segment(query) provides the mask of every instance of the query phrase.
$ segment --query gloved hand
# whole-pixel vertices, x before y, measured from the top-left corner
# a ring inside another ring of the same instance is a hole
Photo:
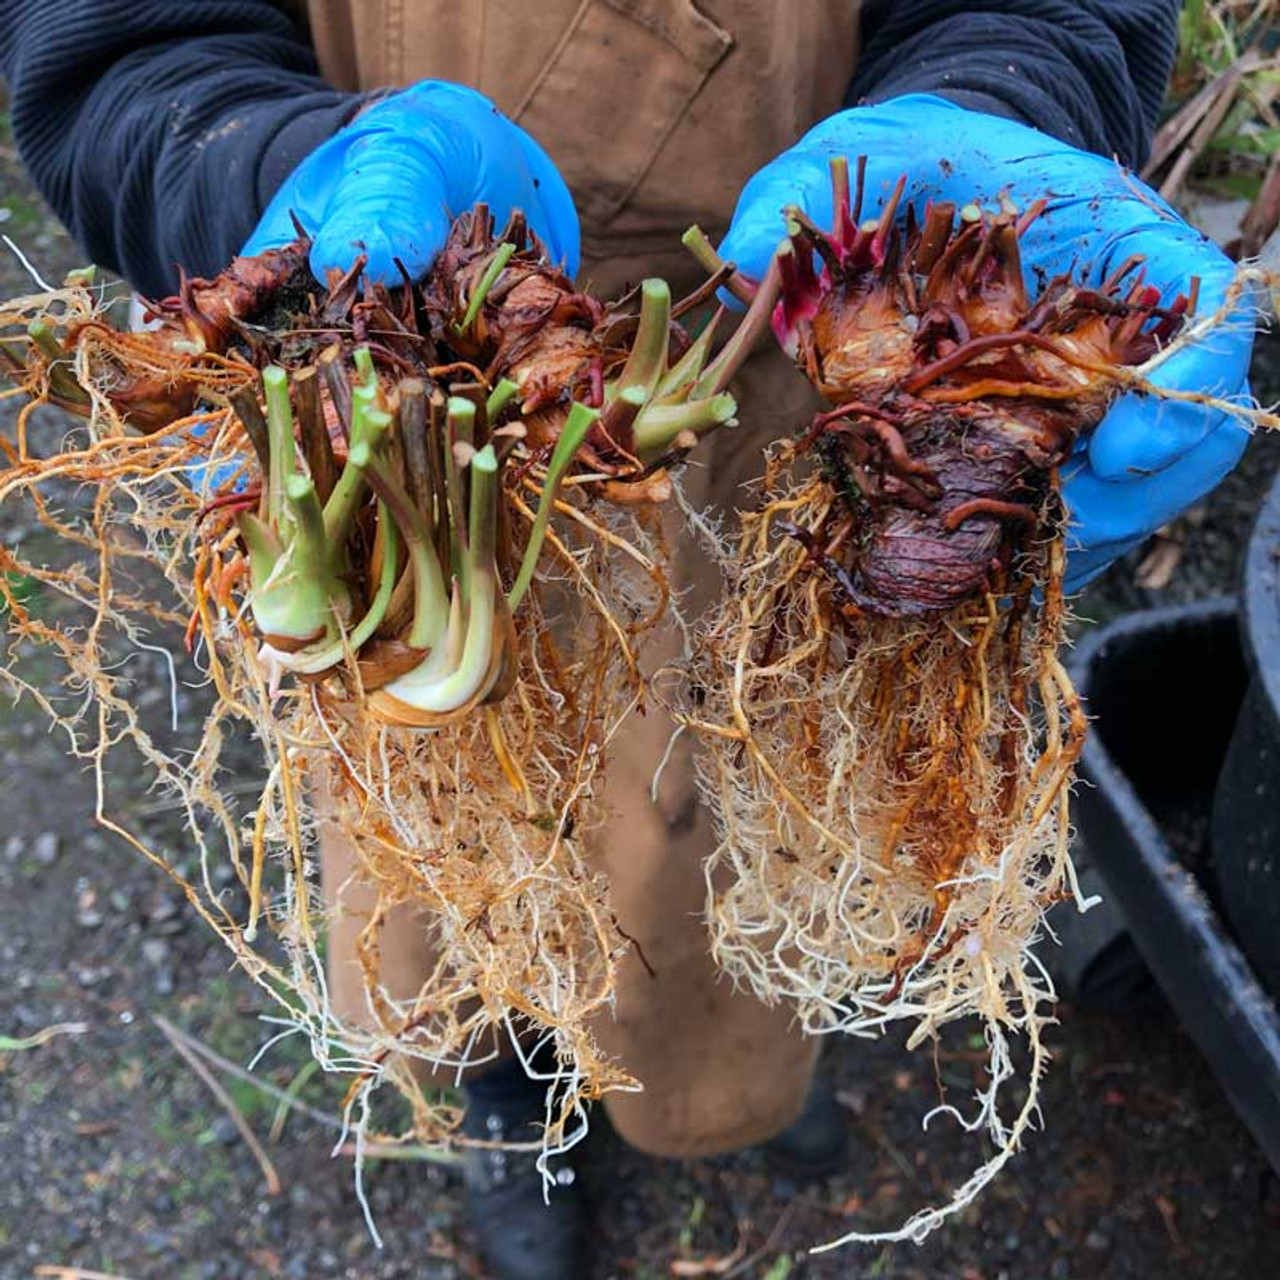
[[[908,174],[906,196],[921,213],[926,198],[992,206],[1003,191],[1021,208],[1046,195],[1050,205],[1021,240],[1028,287],[1035,296],[1037,271],[1049,276],[1077,267],[1095,284],[1133,253],[1145,256],[1148,280],[1162,289],[1167,301],[1198,275],[1201,281],[1197,315],[1209,315],[1221,305],[1234,265],[1154,194],[1106,158],[1084,152],[1019,123],[968,110],[931,95],[909,95],[882,104],[843,111],[818,125],[754,176],[744,188],[720,253],[750,275],[761,276],[784,232],[781,209],[799,204],[822,228],[831,226],[830,156],[867,157],[863,218],[873,216],[899,177]],[[1201,406],[1127,394],[1119,398],[1064,469],[1064,495],[1071,512],[1067,586],[1074,590],[1213,488],[1238,461],[1249,435],[1239,421]],[[1244,307],[1240,316],[1164,362],[1150,380],[1157,385],[1234,397],[1245,395],[1253,326]]]
[[[295,239],[292,212],[313,239],[310,262],[320,281],[329,267],[347,268],[362,249],[369,257],[367,273],[372,280],[398,281],[397,257],[415,279],[424,274],[443,245],[451,220],[480,200],[489,205],[500,228],[514,208],[521,209],[553,258],[574,275],[579,261],[579,221],[566,184],[542,148],[480,93],[460,85],[427,80],[374,104],[307,157],[279,189],[242,252],[252,255]]]

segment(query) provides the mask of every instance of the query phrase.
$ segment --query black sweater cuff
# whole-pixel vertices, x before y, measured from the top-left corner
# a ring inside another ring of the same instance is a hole
[[[937,0],[866,0],[863,10],[864,53],[849,91],[849,103],[882,101],[912,93],[935,93],[964,105],[1022,121],[1085,150],[1111,156],[1136,169],[1145,161],[1175,56],[1179,0]]]
[[[334,89],[321,79],[304,32],[275,0],[6,0],[0,0],[0,73],[7,80],[13,132],[24,162],[40,190],[92,259],[124,275],[136,287],[150,296],[167,294],[176,286],[178,262],[190,273],[209,275],[222,269],[251,233],[279,184],[312,149],[350,119],[364,99]]]
[[[265,209],[279,188],[306,158],[357,115],[367,99],[364,95],[332,104],[313,108],[284,121],[273,136],[265,143],[258,166],[256,185],[256,206],[259,216]]]

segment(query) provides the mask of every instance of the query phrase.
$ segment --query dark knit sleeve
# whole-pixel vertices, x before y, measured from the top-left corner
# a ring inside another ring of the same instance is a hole
[[[970,107],[1018,119],[1086,150],[1114,156],[1135,169],[1144,163],[1177,50],[1179,0],[865,0],[863,12],[864,53],[850,89],[850,103],[881,101],[911,93],[935,93]]]
[[[173,290],[179,262],[189,273],[210,274],[222,268],[251,233],[275,189],[299,161],[352,116],[361,99],[332,89],[318,75],[313,52],[288,15],[264,0],[0,0],[0,73],[7,83],[13,132],[21,157],[41,192],[93,260],[121,273],[143,292],[155,297]]]

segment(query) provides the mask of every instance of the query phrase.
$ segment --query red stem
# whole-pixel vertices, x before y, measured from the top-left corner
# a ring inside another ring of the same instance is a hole
[[[963,523],[974,515],[985,514],[1003,520],[1014,520],[1025,523],[1034,523],[1037,518],[1035,511],[1029,505],[979,497],[964,502],[953,508],[944,515],[942,523],[946,531],[953,532]]]

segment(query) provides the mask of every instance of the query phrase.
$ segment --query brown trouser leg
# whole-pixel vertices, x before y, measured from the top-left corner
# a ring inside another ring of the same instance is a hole
[[[596,1029],[602,1043],[644,1086],[642,1093],[608,1095],[605,1104],[617,1130],[638,1149],[666,1155],[691,1156],[731,1150],[765,1140],[789,1124],[804,1102],[819,1044],[797,1033],[789,1006],[767,1007],[720,978],[711,959],[702,916],[705,894],[702,863],[714,840],[709,813],[697,802],[688,736],[679,738],[664,770],[656,805],[651,798],[651,782],[675,726],[655,705],[646,716],[633,718],[610,759],[606,796],[612,814],[592,853],[610,878],[613,904],[621,927],[637,942],[656,973],[652,977],[634,953],[622,960],[615,1016],[602,1018]],[[737,487],[759,471],[762,443],[803,420],[808,390],[776,353],[748,365],[738,389],[743,404],[767,407],[767,426],[738,428],[719,439],[707,468],[690,467],[684,486],[695,506],[708,499],[727,509],[744,500]],[[351,880],[352,854],[327,826],[321,840],[322,881],[328,897],[338,908],[330,936],[330,989],[336,1012],[359,1021],[368,1017],[353,949],[373,903],[370,891]],[[432,962],[420,916],[402,907],[388,914],[381,939],[383,981],[392,996],[411,998]],[[681,527],[678,512],[671,512],[672,545],[678,547],[677,581],[690,588],[687,611],[707,606],[719,590],[718,573]],[[651,645],[647,665],[652,670],[678,655],[678,634],[673,627]]]

